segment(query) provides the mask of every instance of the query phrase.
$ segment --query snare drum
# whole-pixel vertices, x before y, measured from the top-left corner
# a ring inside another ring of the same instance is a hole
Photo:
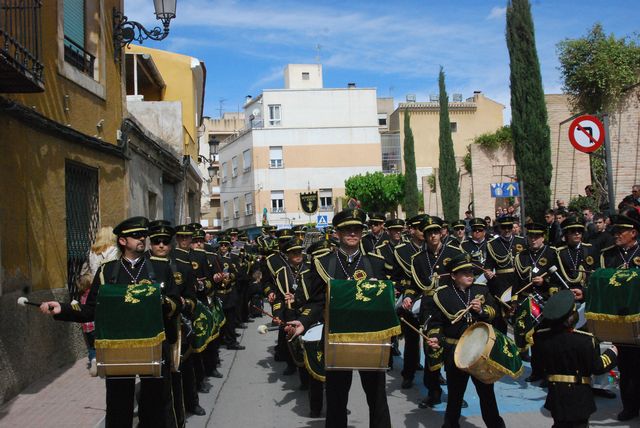
[[[325,324],[318,324],[313,326],[300,338],[300,342],[303,349],[304,365],[311,376],[318,381],[325,382],[325,370],[324,355],[321,341],[324,325]]]
[[[494,383],[505,375],[516,378],[522,374],[523,368],[517,347],[507,336],[496,330],[490,324],[479,322],[467,328],[456,346],[454,354],[454,362],[459,369],[468,373],[482,382],[488,384]]]

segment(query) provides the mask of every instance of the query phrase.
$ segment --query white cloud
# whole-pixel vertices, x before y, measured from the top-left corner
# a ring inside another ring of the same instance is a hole
[[[505,16],[507,7],[500,7],[494,6],[491,10],[489,14],[486,19],[501,19]]]

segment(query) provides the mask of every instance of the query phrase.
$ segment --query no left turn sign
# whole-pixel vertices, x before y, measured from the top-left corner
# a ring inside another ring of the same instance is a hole
[[[590,153],[598,149],[603,144],[605,135],[603,123],[595,116],[591,115],[585,115],[575,118],[569,127],[569,139],[574,148],[585,153]]]

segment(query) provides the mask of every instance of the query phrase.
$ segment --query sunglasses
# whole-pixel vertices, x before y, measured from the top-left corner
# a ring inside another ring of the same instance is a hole
[[[472,232],[483,232],[486,230],[482,228],[478,228],[476,229],[472,229]]]
[[[138,231],[136,232],[132,232],[126,236],[134,239],[137,239],[146,238],[148,234],[146,233],[148,232]]]
[[[456,231],[465,230],[465,227],[463,226],[459,227],[454,227],[455,232]]]
[[[151,238],[151,244],[154,245],[161,245],[159,244],[165,245],[165,246],[170,244],[171,243],[171,239],[167,237],[155,237]]]

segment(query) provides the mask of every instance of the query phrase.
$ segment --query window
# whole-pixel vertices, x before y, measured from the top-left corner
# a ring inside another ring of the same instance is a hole
[[[246,193],[245,196],[245,215],[249,216],[253,214],[253,202],[252,194],[250,193]]]
[[[232,157],[232,178],[233,178],[237,177],[238,173],[238,160],[237,156],[233,156],[235,157]]]
[[[451,127],[451,131],[452,133],[457,132],[457,122],[452,122],[450,123]]]
[[[222,163],[221,172],[222,176],[221,180],[223,183],[227,181],[227,173],[226,175],[227,169],[227,163],[225,162]]]
[[[148,194],[148,215],[147,217],[151,220],[155,220],[157,217],[157,194],[153,192],[149,191]]]
[[[229,212],[228,201],[224,201],[223,206],[223,220],[226,221],[229,219]]]
[[[271,191],[271,199],[272,213],[282,213],[285,211],[284,208],[284,191]]]
[[[332,201],[332,189],[320,189],[319,192],[319,200],[320,210],[323,211],[331,211],[333,210]]]
[[[86,25],[85,0],[64,0],[63,12],[64,16],[63,29],[64,27],[64,58],[66,62],[82,72],[93,78],[94,72],[95,56],[88,52],[85,45],[86,37]]]
[[[387,125],[387,115],[383,113],[382,114],[378,114],[378,125],[381,126],[386,127]]]
[[[282,146],[273,146],[269,148],[270,152],[270,168],[283,168],[283,151]]]
[[[234,217],[235,219],[239,218],[239,199],[238,197],[234,197],[233,201]]]
[[[243,172],[247,172],[251,170],[251,154],[250,149],[246,149],[248,150],[243,151]]]
[[[400,133],[383,133],[381,136],[382,162],[382,169],[383,173],[399,173],[402,169],[402,154],[400,138]]]
[[[302,80],[310,80],[310,73],[308,72],[302,72]]]
[[[279,126],[281,121],[281,106],[279,105],[270,105],[268,106],[269,112],[269,124],[273,126]]]

